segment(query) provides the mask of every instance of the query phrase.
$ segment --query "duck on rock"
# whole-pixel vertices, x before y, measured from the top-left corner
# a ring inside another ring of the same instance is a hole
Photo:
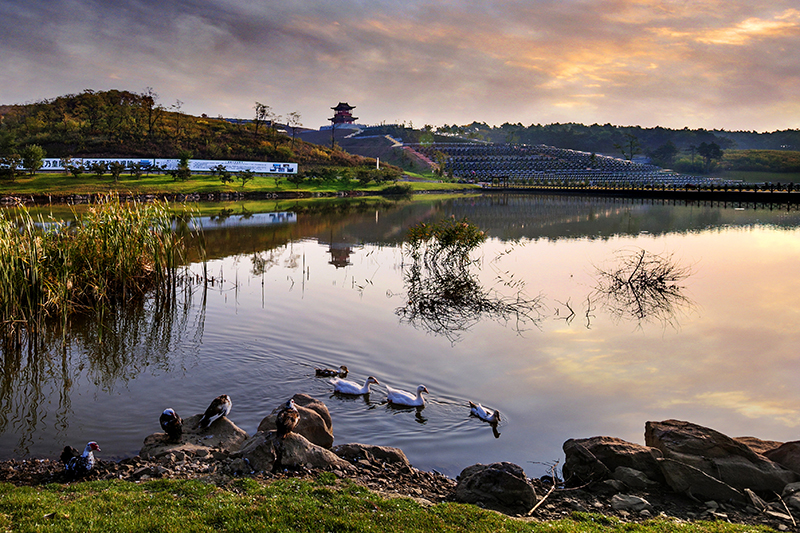
[[[73,476],[83,475],[89,472],[94,468],[96,461],[94,454],[95,451],[100,451],[100,448],[96,442],[90,440],[87,444],[82,454],[77,455],[77,450],[67,445],[61,455],[61,459],[65,464],[65,471]]]
[[[277,434],[278,438],[284,439],[288,433],[291,433],[297,425],[300,419],[300,415],[293,399],[289,399],[286,403],[284,407],[278,412],[276,420]]]
[[[366,380],[363,386],[358,385],[356,382],[338,378],[334,378],[330,381],[334,386],[334,391],[342,394],[355,395],[365,395],[370,393],[370,384],[380,384],[377,379],[370,375]]]
[[[428,393],[427,388],[423,385],[419,385],[416,391],[416,395],[406,391],[392,388],[387,386],[388,393],[387,398],[388,403],[393,405],[404,406],[423,407],[425,403],[422,393]]]
[[[171,408],[169,408],[164,410],[160,416],[159,420],[161,428],[168,436],[171,441],[179,441],[182,434],[182,418]]]
[[[229,414],[232,407],[232,402],[228,395],[223,394],[214,399],[206,410],[203,416],[199,422],[199,428],[207,428],[212,421],[222,417],[225,417]]]
[[[345,378],[348,373],[348,369],[345,365],[341,365],[338,370],[329,368],[315,368],[315,372],[316,376],[321,377],[332,377],[337,376],[341,378]]]

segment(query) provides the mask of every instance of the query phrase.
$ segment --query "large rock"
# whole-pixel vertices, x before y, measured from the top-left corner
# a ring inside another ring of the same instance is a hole
[[[797,474],[755,452],[748,446],[714,430],[684,421],[669,420],[660,422],[646,422],[645,441],[648,446],[658,448],[669,462],[660,462],[667,481],[674,490],[689,493],[695,496],[716,499],[705,492],[710,482],[706,475],[740,492],[748,489],[758,492],[781,492],[785,485],[797,480]],[[687,469],[674,464],[675,462],[692,468]],[[680,477],[673,471],[680,470]]]
[[[357,443],[351,443],[337,446],[331,449],[336,455],[353,463],[357,462],[361,460],[365,460],[372,464],[380,465],[386,463],[402,467],[402,466],[411,467],[410,463],[403,451],[397,448],[382,446],[361,444]]]
[[[664,458],[659,460],[667,484],[676,492],[685,494],[696,500],[711,500],[724,502],[733,501],[740,503],[746,503],[745,494],[733,487],[699,469],[682,462],[672,459]]]
[[[746,445],[755,452],[766,456],[768,451],[774,450],[782,445],[783,443],[778,441],[764,440],[750,436],[746,436],[744,437],[734,437],[733,440]]]
[[[476,504],[508,514],[525,514],[535,505],[537,498],[533,487],[528,481],[522,468],[514,464],[506,462],[500,462],[487,465],[478,464],[465,468],[458,477],[455,493],[456,502]]]
[[[147,436],[139,453],[142,458],[154,458],[177,452],[183,452],[189,455],[198,455],[205,456],[211,449],[229,453],[237,451],[248,437],[247,433],[236,425],[227,417],[219,417],[206,428],[199,428],[198,424],[203,415],[198,414],[183,420],[183,432],[179,441],[171,441],[165,433],[157,433]]]
[[[302,435],[311,442],[324,448],[331,448],[334,441],[332,429],[332,420],[329,412],[324,403],[304,394],[295,394],[293,398],[300,414],[300,419],[293,432]],[[262,432],[268,432],[276,429],[277,414],[283,405],[274,410],[260,422],[257,431]]]
[[[307,468],[350,471],[354,468],[346,461],[329,450],[312,443],[303,436],[293,432],[287,435],[282,439],[278,439],[275,431],[259,432],[247,440],[236,455],[245,459],[253,470],[269,472],[281,468]]]
[[[800,441],[790,441],[764,453],[765,457],[798,474],[800,474]]]
[[[784,489],[781,495],[782,499],[786,502],[787,505],[791,507],[797,511],[800,511],[800,483],[793,483],[787,485]]]
[[[578,486],[594,481],[601,481],[609,478],[617,468],[622,467],[638,470],[650,479],[659,482],[663,481],[663,477],[656,459],[662,455],[658,450],[632,443],[616,438],[603,436],[582,439],[569,439],[562,445],[565,453],[565,462],[563,468],[564,479],[568,486]]]

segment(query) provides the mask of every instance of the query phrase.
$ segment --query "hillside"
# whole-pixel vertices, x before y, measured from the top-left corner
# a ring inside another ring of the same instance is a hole
[[[79,94],[63,96],[26,105],[0,105],[0,156],[7,155],[26,145],[36,144],[44,148],[48,157],[120,157],[175,158],[186,151],[195,159],[227,159],[302,163],[307,165],[338,166],[375,165],[374,160],[349,154],[339,149],[333,150],[328,146],[311,144],[291,135],[291,128],[267,122],[233,123],[224,119],[189,115],[174,106],[167,108],[157,103],[152,93],[137,93],[115,90],[100,92],[87,90]]]

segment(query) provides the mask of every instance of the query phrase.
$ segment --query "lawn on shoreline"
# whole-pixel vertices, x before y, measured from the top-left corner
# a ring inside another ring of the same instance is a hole
[[[224,185],[218,177],[207,174],[196,174],[186,181],[177,181],[169,175],[149,175],[138,178],[126,175],[121,176],[117,183],[109,174],[100,177],[84,174],[77,178],[61,173],[39,173],[31,176],[21,176],[12,181],[0,181],[0,195],[5,196],[48,195],[81,195],[101,193],[112,193],[146,195],[171,194],[268,193],[334,193],[354,191],[378,192],[393,184],[389,183],[379,185],[373,182],[364,186],[353,180],[344,184],[343,180],[318,184],[303,183],[297,186],[286,181],[285,176],[278,177],[271,175],[257,175],[243,187],[239,181]],[[397,182],[411,187],[412,191],[447,190],[476,188],[475,185],[441,182],[417,175],[413,181]]]
[[[682,522],[659,518],[641,523],[625,523],[614,517],[578,512],[557,521],[525,521],[467,504],[448,503],[430,504],[409,498],[382,496],[348,480],[340,480],[330,473],[324,473],[311,480],[289,479],[265,483],[246,478],[235,480],[225,487],[194,480],[155,480],[139,483],[123,481],[94,481],[70,484],[50,484],[43,487],[20,487],[0,483],[0,528],[6,531],[58,532],[63,531],[169,532],[176,531],[248,531],[449,532],[604,532],[618,531],[660,533],[672,531],[686,533],[763,532],[774,531],[766,527],[715,522]]]

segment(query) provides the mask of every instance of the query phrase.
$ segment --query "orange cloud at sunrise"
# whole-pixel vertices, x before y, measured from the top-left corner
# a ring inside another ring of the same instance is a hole
[[[249,117],[254,101],[267,102],[280,113],[299,110],[306,126],[324,125],[332,104],[348,100],[365,123],[412,121],[416,125],[484,121],[490,124],[572,122],[675,127],[700,127],[767,131],[800,127],[797,87],[800,79],[800,13],[794,1],[644,0],[491,1],[478,4],[458,0],[360,3],[347,0],[328,5],[305,1],[255,4],[241,0],[193,0],[175,5],[145,1],[122,0],[111,5],[96,0],[35,2],[22,6],[10,0],[0,0],[0,46],[8,60],[0,85],[0,103],[21,103],[83,90],[116,88],[139,91],[152,86],[167,103],[180,98],[189,113]]]

